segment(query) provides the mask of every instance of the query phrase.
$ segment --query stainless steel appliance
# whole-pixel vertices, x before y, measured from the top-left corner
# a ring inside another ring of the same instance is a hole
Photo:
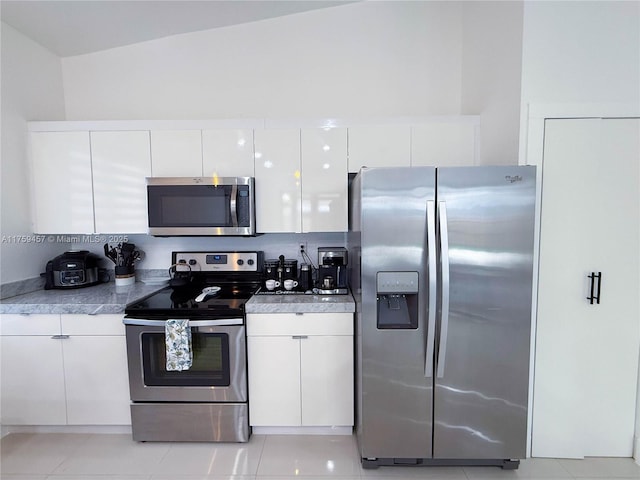
[[[236,236],[248,236],[255,235],[255,214],[254,177],[213,177],[159,177],[147,178],[148,220],[148,233],[152,235],[167,236],[227,235]]]
[[[139,441],[207,441],[246,442],[249,438],[245,318],[244,305],[259,287],[262,273],[262,252],[172,252],[172,264],[175,273],[188,275],[189,281],[178,282],[126,307],[124,320],[126,335],[130,388],[133,439]],[[166,370],[165,322],[169,319],[188,319],[191,332],[193,361],[191,368],[181,371]]]
[[[347,249],[343,247],[320,247],[318,250],[318,274],[317,289],[323,294],[348,294],[348,279],[347,272],[348,256]]]
[[[434,168],[428,167],[364,169],[353,179],[351,225],[348,242],[351,258],[351,285],[357,304],[357,436],[363,467],[372,469],[381,465],[452,464],[496,465],[514,469],[525,456],[527,421],[535,193],[535,167],[504,167]]]
[[[66,289],[92,286],[105,281],[109,279],[105,269],[100,268],[101,257],[91,253],[85,249],[80,251],[68,251],[58,256],[47,262],[43,276],[45,277],[45,290],[54,289]]]

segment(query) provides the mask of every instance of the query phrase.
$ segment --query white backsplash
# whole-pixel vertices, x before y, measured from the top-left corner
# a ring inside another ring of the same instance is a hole
[[[171,251],[230,251],[259,250],[265,252],[265,259],[276,258],[280,255],[284,255],[287,259],[298,259],[298,264],[305,263],[299,252],[300,244],[305,243],[312,262],[317,266],[317,247],[346,247],[346,233],[324,233],[286,234],[265,234],[254,237],[156,237],[145,235],[128,235],[128,241],[135,244],[138,250],[144,251],[144,259],[135,264],[137,269],[156,269],[169,268],[171,261]],[[104,255],[104,242],[72,243],[71,248],[75,250],[88,250],[105,258],[105,267],[112,267],[111,263]]]

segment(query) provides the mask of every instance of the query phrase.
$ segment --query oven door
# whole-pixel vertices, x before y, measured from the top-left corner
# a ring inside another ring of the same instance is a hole
[[[193,364],[189,370],[181,371],[166,371],[165,320],[125,318],[125,323],[131,401],[138,402],[247,402],[246,353],[245,326],[242,319],[191,320]]]

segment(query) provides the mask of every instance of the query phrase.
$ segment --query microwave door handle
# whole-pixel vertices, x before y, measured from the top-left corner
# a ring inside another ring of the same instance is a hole
[[[232,186],[230,202],[230,206],[231,218],[233,227],[238,227],[238,220],[237,203],[237,199],[238,189],[236,184],[233,184]]]

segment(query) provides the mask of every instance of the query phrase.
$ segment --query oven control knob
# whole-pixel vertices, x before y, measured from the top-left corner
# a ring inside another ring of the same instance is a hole
[[[237,264],[241,266],[242,265],[244,264],[244,260],[242,259],[238,259],[237,262]]]
[[[247,262],[249,266],[250,265],[252,266],[254,264],[254,260],[253,259],[249,259]]]
[[[186,262],[186,260],[185,259],[181,259],[177,262],[180,264],[185,264]]]
[[[197,261],[194,259],[190,259],[188,263],[193,266],[194,265],[196,265]]]

